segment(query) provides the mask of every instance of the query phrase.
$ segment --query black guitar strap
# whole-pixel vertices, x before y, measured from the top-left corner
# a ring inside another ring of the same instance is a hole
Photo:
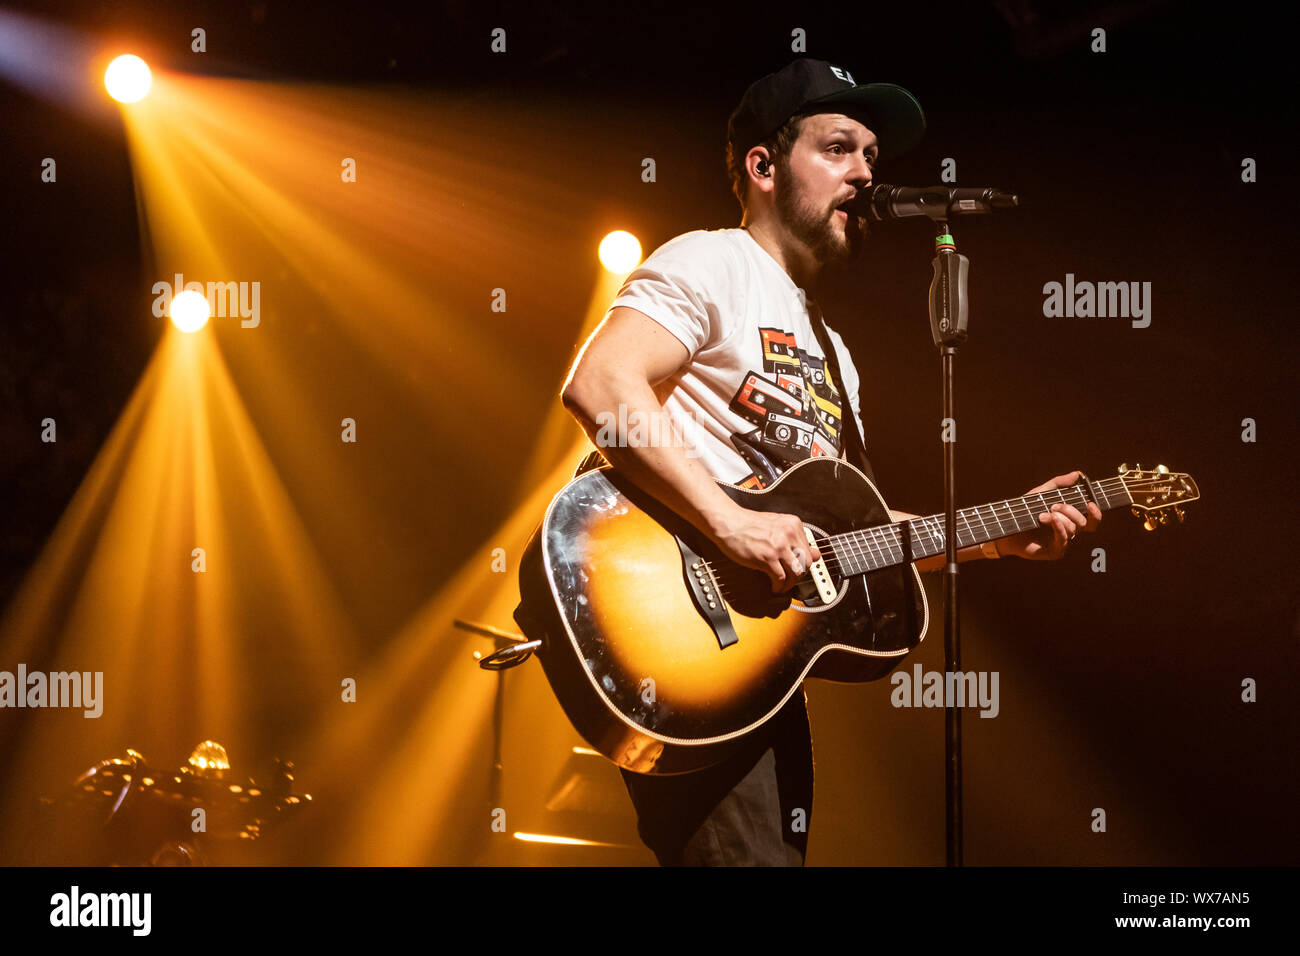
[[[814,333],[826,357],[825,361],[842,399],[841,420],[841,443],[847,460],[865,473],[874,484],[876,480],[865,450],[864,442],[856,421],[845,381],[839,366],[837,353],[823,319],[820,308],[813,299],[805,299]]]

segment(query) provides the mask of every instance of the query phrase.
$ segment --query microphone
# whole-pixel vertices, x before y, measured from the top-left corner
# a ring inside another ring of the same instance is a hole
[[[974,187],[958,188],[943,186],[921,187],[909,187],[886,184],[876,184],[858,193],[855,197],[843,206],[850,214],[878,221],[924,216],[934,220],[942,220],[958,214],[990,213],[994,210],[1019,206],[1018,196],[992,187]]]

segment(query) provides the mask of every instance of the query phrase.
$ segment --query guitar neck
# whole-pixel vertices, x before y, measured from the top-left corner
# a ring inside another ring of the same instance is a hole
[[[830,536],[828,540],[843,574],[859,574],[889,566],[945,553],[945,515],[937,514]],[[960,549],[1043,527],[1036,517],[1058,503],[1070,504],[1085,515],[1090,496],[1081,483],[1062,488],[958,510],[956,514],[957,545]],[[1102,511],[1132,506],[1134,501],[1123,479],[1119,477],[1086,482],[1092,499]]]

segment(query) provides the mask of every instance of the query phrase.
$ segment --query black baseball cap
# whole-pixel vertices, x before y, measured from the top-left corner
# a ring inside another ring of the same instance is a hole
[[[902,87],[888,83],[857,84],[847,70],[823,60],[800,58],[750,85],[728,122],[728,141],[738,158],[780,128],[795,113],[841,112],[859,119],[877,135],[881,152],[894,156],[910,150],[920,142],[925,130],[924,114],[916,98]]]

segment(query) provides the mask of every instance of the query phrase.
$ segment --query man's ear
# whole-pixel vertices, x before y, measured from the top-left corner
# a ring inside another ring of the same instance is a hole
[[[770,192],[773,187],[773,179],[774,163],[766,147],[753,147],[746,157],[747,171],[756,188],[760,190]]]

